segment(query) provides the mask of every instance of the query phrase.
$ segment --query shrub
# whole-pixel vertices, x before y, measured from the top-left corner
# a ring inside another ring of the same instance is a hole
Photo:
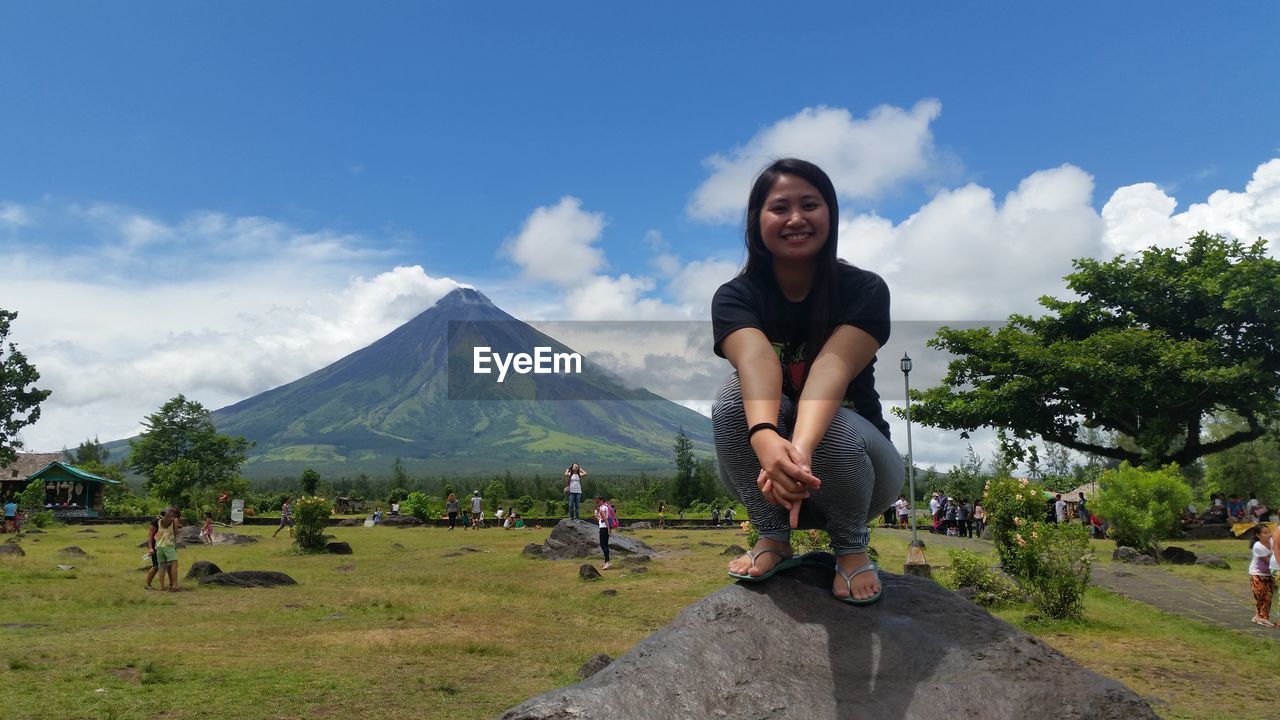
[[[1158,556],[1157,541],[1173,536],[1179,529],[1180,512],[1191,502],[1192,492],[1181,476],[1175,463],[1157,470],[1132,467],[1126,462],[1116,469],[1104,472],[1099,478],[1100,490],[1092,505],[1093,511],[1108,523],[1108,534],[1119,545],[1126,545]]]
[[[401,504],[402,511],[424,521],[429,521],[444,514],[444,505],[439,499],[418,491],[409,494]]]
[[[526,494],[517,499],[514,505],[519,512],[525,515],[533,509],[535,502],[534,498]]]
[[[950,567],[942,575],[943,584],[954,590],[964,587],[974,588],[978,594],[975,599],[982,605],[996,605],[1021,600],[1017,586],[1006,577],[996,572],[987,562],[985,558],[977,553],[962,549],[949,549],[948,553],[950,557]]]
[[[1088,530],[1080,523],[1066,523],[1060,524],[1042,523],[1031,532],[1026,550],[1036,558],[1036,571],[1020,579],[1027,590],[1033,604],[1043,615],[1054,619],[1077,618],[1082,615],[1084,593],[1090,579],[1092,555]]]
[[[304,496],[296,499],[293,506],[295,526],[295,542],[303,551],[315,552],[324,550],[325,546],[324,533],[333,510],[332,503],[325,498],[313,496]]]
[[[55,521],[54,513],[50,510],[44,510],[30,514],[25,524],[43,529],[52,526]]]

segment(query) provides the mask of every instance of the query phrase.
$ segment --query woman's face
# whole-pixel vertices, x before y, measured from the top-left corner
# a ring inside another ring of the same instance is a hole
[[[779,176],[767,196],[759,217],[762,241],[776,262],[811,262],[823,248],[829,236],[830,228],[829,209],[819,190],[807,181],[797,176],[784,174]]]

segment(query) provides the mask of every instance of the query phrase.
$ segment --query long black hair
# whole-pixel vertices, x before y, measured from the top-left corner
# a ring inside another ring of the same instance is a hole
[[[828,209],[828,238],[816,257],[814,277],[808,297],[810,308],[809,326],[806,335],[806,371],[830,335],[832,328],[831,317],[833,313],[839,262],[837,256],[839,209],[834,186],[828,175],[816,165],[805,160],[794,158],[783,158],[773,162],[758,175],[749,194],[746,212],[745,233],[748,260],[740,274],[766,287],[776,287],[776,279],[772,271],[772,255],[765,246],[760,229],[760,215],[770,191],[781,176],[790,175],[803,179],[819,191]]]

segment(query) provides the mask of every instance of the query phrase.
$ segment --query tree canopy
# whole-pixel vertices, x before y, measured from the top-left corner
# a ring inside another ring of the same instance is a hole
[[[0,467],[12,463],[23,444],[16,436],[23,427],[36,423],[40,416],[40,403],[48,397],[51,391],[35,388],[33,384],[39,380],[40,375],[14,343],[5,341],[9,334],[12,320],[17,319],[17,313],[0,309]]]
[[[130,441],[131,450],[129,465],[137,472],[147,477],[147,488],[149,492],[170,502],[176,502],[192,489],[216,486],[236,476],[252,443],[243,437],[223,435],[217,432],[209,413],[199,402],[189,401],[180,394],[164,404],[159,411],[148,416],[143,422],[146,429],[138,439]]]
[[[1201,232],[1177,249],[1150,248],[1134,258],[1119,256],[1109,262],[1080,258],[1065,280],[1078,299],[1040,298],[1044,316],[1011,315],[1000,330],[941,328],[929,344],[955,355],[941,385],[912,393],[912,418],[930,426],[967,431],[982,427],[1005,429],[1015,443],[1039,437],[1078,451],[1149,466],[1188,465],[1198,458],[1261,437],[1269,420],[1280,414],[1280,262],[1267,256],[1263,239],[1249,245]],[[1202,427],[1209,415],[1228,411],[1241,418],[1242,426],[1218,438],[1202,441]],[[1093,441],[1081,430],[1088,428],[1109,430],[1093,438],[1128,436],[1137,447]]]

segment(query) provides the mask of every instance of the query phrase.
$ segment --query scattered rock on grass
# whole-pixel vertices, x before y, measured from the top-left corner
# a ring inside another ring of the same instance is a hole
[[[97,530],[91,528],[88,528],[77,531],[77,534],[97,534]]]
[[[353,551],[349,543],[342,541],[328,542],[326,548],[329,553],[333,554],[348,555],[353,554]]]
[[[522,551],[522,556],[540,558],[542,555],[542,546],[536,543],[528,543]]]
[[[580,566],[579,573],[580,578],[587,581],[599,579],[601,576],[600,572],[593,566],[589,564],[584,564]]]
[[[274,571],[266,571],[251,570],[247,571],[222,572],[199,579],[200,584],[214,584],[234,587],[251,588],[262,588],[297,584],[295,580],[286,574]]]
[[[14,544],[5,544],[0,546],[0,556],[6,555],[21,556],[25,556],[25,552],[20,545]]]
[[[601,591],[601,595],[606,596],[614,596],[618,595],[618,590],[610,588],[605,590]]]
[[[1177,546],[1167,546],[1161,550],[1161,556],[1164,561],[1181,565],[1190,565],[1196,563],[1197,557],[1195,553]]]
[[[58,551],[58,554],[65,557],[72,557],[87,558],[90,556],[85,551],[77,546],[69,546]]]
[[[604,653],[597,653],[588,660],[578,671],[578,676],[580,680],[585,680],[603,669],[613,662],[613,659],[608,655]]]
[[[651,560],[650,556],[644,555],[633,555],[624,557],[619,562],[624,565],[648,564]]]
[[[746,553],[746,550],[737,544],[733,544],[726,548],[721,554],[728,556],[740,556]]]
[[[201,560],[192,563],[185,577],[187,579],[199,579],[223,572],[221,568],[212,562]]]
[[[1216,569],[1230,570],[1230,564],[1224,559],[1218,556],[1200,556],[1196,561],[1196,564]]]

